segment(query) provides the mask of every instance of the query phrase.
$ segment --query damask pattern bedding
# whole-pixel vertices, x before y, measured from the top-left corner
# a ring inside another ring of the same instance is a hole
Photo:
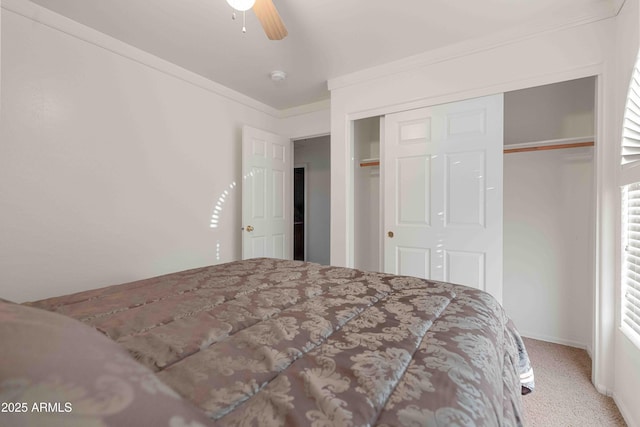
[[[413,426],[522,426],[520,375],[528,375],[530,368],[521,339],[500,305],[487,293],[463,286],[399,276],[285,260],[255,259],[190,270],[126,284],[36,302],[29,305],[73,317],[95,328],[118,343],[180,395],[203,410],[214,425]]]

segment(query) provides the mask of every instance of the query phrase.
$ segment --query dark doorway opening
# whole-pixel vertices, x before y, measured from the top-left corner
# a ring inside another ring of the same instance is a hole
[[[305,167],[296,167],[294,170],[294,260],[305,260]]]

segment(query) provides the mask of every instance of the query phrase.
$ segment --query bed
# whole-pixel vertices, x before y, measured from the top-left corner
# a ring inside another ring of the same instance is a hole
[[[205,426],[209,425],[416,426],[523,426],[521,395],[533,389],[533,375],[522,339],[500,305],[488,293],[460,285],[302,262],[260,258],[189,270],[148,279],[24,304],[0,303],[0,417],[6,419],[0,425],[104,425]]]

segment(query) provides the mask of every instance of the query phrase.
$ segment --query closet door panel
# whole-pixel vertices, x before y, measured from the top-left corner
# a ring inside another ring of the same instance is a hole
[[[445,158],[446,171],[445,176],[446,205],[445,214],[445,227],[485,227],[485,194],[486,190],[485,181],[485,154],[483,150],[474,152],[447,154]]]
[[[456,113],[447,114],[446,119],[447,138],[472,137],[486,134],[486,126],[487,110],[484,108],[480,108]]]
[[[430,157],[425,156],[411,157],[397,158],[396,176],[396,190],[397,200],[395,204],[397,208],[397,225],[430,225],[431,219],[430,185],[431,169],[431,161]]]
[[[487,290],[500,301],[502,297],[502,166],[503,144],[503,98],[501,94],[393,114],[385,116],[385,139],[382,145],[382,173],[384,197],[388,202],[384,207],[384,268],[386,272],[411,275],[436,280],[446,280]]]
[[[398,268],[397,274],[418,277],[428,277],[432,274],[430,272],[431,260],[431,252],[429,249],[410,247],[399,247],[396,248],[396,261]]]
[[[477,252],[453,251],[446,251],[445,280],[449,282],[467,285],[480,289],[485,290],[485,253]]]
[[[398,127],[399,131],[399,143],[405,145],[415,143],[421,143],[425,141],[429,141],[431,138],[431,118],[426,117],[412,122],[411,120],[400,123]]]

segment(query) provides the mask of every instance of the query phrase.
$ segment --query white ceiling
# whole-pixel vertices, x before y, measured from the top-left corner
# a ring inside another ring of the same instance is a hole
[[[290,33],[283,41],[268,41],[252,11],[247,13],[247,34],[241,33],[241,22],[231,20],[231,9],[224,0],[31,0],[38,4],[251,97],[279,110],[328,99],[327,80],[360,70],[469,40],[516,33],[520,35],[614,14],[614,5],[621,0],[309,0],[273,0]],[[273,83],[268,74],[277,68],[289,74],[285,82]]]

